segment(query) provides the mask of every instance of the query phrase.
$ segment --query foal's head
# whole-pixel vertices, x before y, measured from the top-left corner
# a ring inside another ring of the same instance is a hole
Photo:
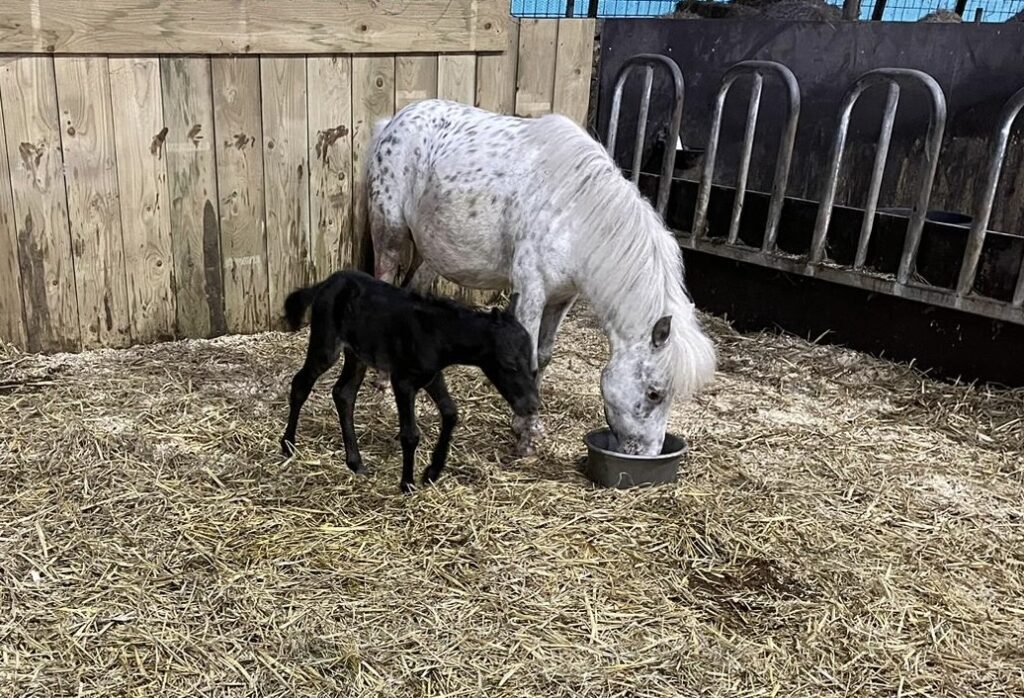
[[[539,408],[539,401],[536,371],[531,368],[533,345],[528,333],[514,316],[519,294],[513,294],[508,308],[504,310],[493,309],[488,318],[493,351],[492,357],[481,366],[485,374],[508,403],[517,417],[535,414]]]

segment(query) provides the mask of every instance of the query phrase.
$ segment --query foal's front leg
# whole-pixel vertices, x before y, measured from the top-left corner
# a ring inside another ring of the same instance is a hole
[[[423,484],[434,483],[439,477],[446,463],[452,434],[458,423],[458,412],[457,407],[447,388],[443,374],[439,371],[425,389],[437,407],[441,417],[441,425],[439,437],[431,457],[431,465],[423,472]]]
[[[415,454],[420,438],[420,432],[416,423],[415,408],[415,400],[418,389],[414,384],[409,381],[392,376],[392,388],[395,396],[400,425],[399,433],[402,450],[402,474],[400,484],[400,488],[403,493],[410,493],[414,488],[414,476]]]

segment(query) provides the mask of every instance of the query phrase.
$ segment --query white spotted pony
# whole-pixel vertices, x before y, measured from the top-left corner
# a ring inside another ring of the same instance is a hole
[[[569,119],[556,115],[530,119],[502,116],[454,102],[427,100],[412,104],[375,128],[368,157],[369,214],[377,278],[395,283],[403,250],[410,241],[416,246],[411,286],[425,291],[438,275],[471,289],[511,289],[520,295],[516,315],[534,341],[533,367],[538,381],[550,360],[558,327],[580,293],[587,298],[602,322],[612,352],[601,379],[606,420],[622,453],[652,455],[661,451],[672,400],[691,396],[714,377],[715,349],[701,328],[684,286],[681,250],[655,211],[622,175],[603,147]],[[519,453],[529,453],[541,429],[537,415],[514,420]]]

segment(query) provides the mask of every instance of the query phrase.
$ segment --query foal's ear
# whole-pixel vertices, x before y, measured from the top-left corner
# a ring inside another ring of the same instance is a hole
[[[652,332],[651,341],[654,348],[660,348],[666,344],[670,336],[672,316],[664,316],[655,323]]]
[[[520,296],[520,293],[513,293],[510,298],[509,304],[505,311],[506,314],[514,317]]]

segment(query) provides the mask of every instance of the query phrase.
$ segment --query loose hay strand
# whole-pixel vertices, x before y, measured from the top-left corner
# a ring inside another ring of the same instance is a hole
[[[626,491],[594,490],[576,471],[583,433],[601,423],[599,376],[607,346],[592,320],[581,310],[567,320],[543,389],[547,438],[537,457],[511,464],[508,410],[474,369],[452,369],[449,384],[464,416],[452,446],[451,466],[438,487],[398,496],[397,420],[391,398],[364,387],[356,413],[360,444],[375,475],[359,480],[346,471],[326,376],[302,415],[297,457],[277,456],[289,378],[300,364],[306,335],[266,334],[45,357],[0,350],[0,696],[628,696],[1021,695],[1024,691],[1024,563],[1022,557],[1024,392],[936,382],[907,367],[787,336],[738,334],[721,320],[705,318],[722,355],[720,377],[696,402],[675,408],[671,424],[693,447],[676,485]],[[419,466],[437,433],[437,415],[424,398],[418,409],[425,436]]]

